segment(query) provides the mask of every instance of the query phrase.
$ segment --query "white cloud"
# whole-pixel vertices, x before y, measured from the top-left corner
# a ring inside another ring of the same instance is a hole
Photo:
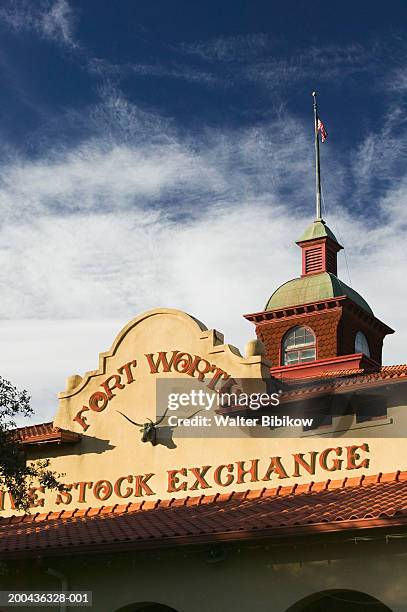
[[[397,69],[392,72],[387,82],[387,87],[393,92],[404,94],[407,89],[407,68],[405,65]]]
[[[95,368],[98,353],[108,348],[120,326],[143,310],[160,306],[178,307],[196,316],[209,326],[224,331],[227,341],[243,349],[254,328],[240,315],[261,310],[275,287],[300,273],[300,253],[293,243],[312,217],[314,201],[313,192],[312,143],[304,126],[287,115],[280,120],[234,131],[211,130],[199,135],[181,137],[170,121],[131,106],[118,92],[108,91],[103,102],[83,119],[93,124],[94,135],[80,146],[47,152],[34,161],[15,156],[3,164],[0,191],[0,285],[2,289],[0,337],[0,372],[31,391],[38,419],[52,418],[56,404],[53,399],[69,374]],[[354,287],[368,300],[377,316],[397,329],[397,334],[386,342],[386,361],[405,362],[404,349],[407,342],[407,328],[394,304],[405,303],[407,292],[401,279],[406,267],[405,213],[401,202],[407,198],[407,183],[400,180],[390,185],[379,206],[379,223],[347,213],[339,206],[351,173],[335,156],[335,149],[325,148],[324,157],[331,214],[328,220],[347,250]],[[343,261],[340,276],[348,283]]]
[[[384,52],[397,58],[404,46],[396,39],[387,40],[385,44],[381,41],[371,41],[366,45],[351,43],[344,45],[328,44],[287,50],[283,38],[272,40],[264,33],[252,33],[244,35],[221,37],[195,43],[184,43],[179,47],[183,52],[192,57],[212,65],[213,69],[223,73],[225,83],[229,86],[242,84],[242,80],[252,81],[267,89],[274,98],[278,96],[278,89],[282,90],[295,84],[312,82],[317,83],[326,81],[338,83],[353,75],[372,73],[380,74],[383,70],[381,59]],[[397,54],[388,49],[393,45],[397,48]],[[401,83],[402,75],[397,75],[396,81]]]
[[[350,76],[363,73],[368,74],[375,71],[377,76],[382,69],[378,59],[378,53],[379,43],[375,43],[374,48],[352,43],[347,45],[323,45],[298,49],[294,53],[278,54],[269,53],[258,59],[247,63],[243,70],[244,77],[275,93],[275,89],[290,87],[299,82],[306,83],[311,88],[310,83],[335,82],[336,85]]]
[[[271,40],[266,34],[257,32],[243,35],[220,37],[193,43],[182,43],[176,46],[167,45],[167,61],[140,63],[113,64],[104,58],[87,57],[87,66],[89,71],[101,77],[116,79],[123,76],[130,77],[135,75],[171,78],[213,87],[217,86],[222,88],[241,87],[245,81],[253,82],[266,89],[272,98],[280,98],[282,91],[299,83],[341,82],[350,77],[362,74],[373,74],[383,81],[387,81],[387,74],[383,74],[382,56],[386,53],[393,58],[390,63],[396,67],[399,62],[398,57],[404,52],[404,47],[398,39],[387,41],[385,46],[382,41],[373,41],[366,45],[355,43],[344,45],[322,45],[286,50],[283,39]],[[394,83],[401,85],[404,77],[400,69],[394,71]]]
[[[210,86],[219,85],[225,86],[227,84],[223,80],[208,72],[176,62],[170,62],[166,64],[133,64],[128,70],[134,74],[147,76],[174,78],[172,79],[183,80],[189,82],[196,82]]]
[[[73,38],[73,15],[72,10],[67,0],[56,0],[49,8],[49,10],[44,12],[40,20],[40,27],[45,37],[46,37],[52,40],[61,41],[69,46],[75,46]]]
[[[155,114],[142,111],[128,102],[115,90],[107,90],[103,103],[82,114],[82,121],[92,132],[92,136],[76,147],[45,151],[43,156],[30,160],[15,155],[3,164],[0,191],[0,209],[4,221],[19,222],[23,213],[26,220],[45,214],[74,214],[94,211],[100,214],[112,210],[144,209],[153,205],[165,210],[171,216],[188,213],[193,216],[202,214],[204,208],[212,204],[229,205],[250,198],[268,197],[268,193],[278,194],[283,191],[289,193],[292,205],[303,205],[304,197],[312,197],[312,149],[309,145],[309,137],[299,122],[289,117],[285,119],[235,131],[207,130],[200,134],[180,136],[170,122]],[[333,164],[331,176],[341,178]],[[295,175],[295,185],[290,179]]]
[[[271,42],[268,36],[263,33],[254,33],[250,34],[214,38],[204,42],[192,43],[185,43],[180,46],[181,51],[208,61],[230,62],[240,60],[246,61],[252,59],[265,51],[271,47]]]
[[[225,80],[208,71],[205,71],[194,66],[190,66],[178,61],[170,60],[166,62],[143,63],[115,64],[108,61],[103,58],[88,57],[87,62],[87,68],[89,72],[104,78],[110,78],[140,76],[149,76],[159,78],[166,78],[179,80],[192,83],[197,83],[211,87],[214,86],[228,86]]]
[[[30,422],[34,423],[45,422],[53,419],[57,406],[57,393],[65,388],[65,379],[73,373],[89,371],[98,367],[98,354],[110,347],[117,332],[124,324],[125,320],[44,320],[16,320],[0,321],[0,335],[2,347],[0,354],[0,374],[20,389],[26,388],[31,396],[31,405],[35,413]],[[24,424],[28,419],[20,419],[19,424]]]
[[[68,0],[35,0],[35,3],[28,0],[7,0],[0,9],[0,21],[2,21],[17,32],[33,31],[46,40],[50,40],[67,47],[74,48],[78,46],[74,39],[73,31],[74,27],[74,14]]]
[[[212,181],[213,188],[221,188],[222,178],[215,167],[207,166],[190,152],[181,148],[174,142],[162,147],[151,145],[138,149],[117,145],[105,150],[97,143],[84,146],[68,152],[61,158],[14,164],[5,168],[3,178],[6,188],[0,195],[0,209],[5,217],[20,219],[22,213],[28,218],[47,212],[76,213],[80,211],[128,208],[135,205],[142,206],[143,201],[160,198],[165,190],[188,188],[188,184],[196,190],[203,181],[203,175],[200,182],[200,173],[204,173],[206,180]]]
[[[392,190],[398,187],[399,182],[405,174],[405,162],[407,151],[407,124],[403,108],[393,102],[381,127],[378,131],[369,131],[352,156],[352,164],[356,188],[355,192],[356,200],[372,197],[379,182],[383,183]]]
[[[162,224],[158,217],[145,224],[138,213],[82,216],[74,220],[50,218],[35,228],[25,228],[19,235],[9,234],[10,242],[26,246],[14,251],[15,266],[9,265],[0,283],[5,287],[3,308],[14,308],[15,317],[28,316],[31,308],[32,320],[2,321],[0,327],[1,373],[32,392],[37,421],[52,418],[56,405],[56,393],[64,387],[66,376],[96,368],[98,353],[109,348],[117,332],[129,320],[144,310],[160,306],[180,308],[225,333],[226,340],[243,350],[247,340],[254,336],[254,328],[242,318],[241,314],[261,310],[273,290],[284,281],[298,275],[300,270],[300,250],[292,243],[309,220],[271,202],[249,202],[232,209],[214,210],[208,216],[183,225]],[[386,226],[369,229],[364,223],[343,213],[331,219],[330,223],[346,247],[354,286],[369,302],[378,318],[395,327],[397,334],[385,341],[385,360],[390,363],[404,362],[407,334],[403,313],[394,306],[407,298],[407,292],[400,278],[407,264],[403,230],[399,225],[401,209]],[[349,283],[342,256],[339,276]]]

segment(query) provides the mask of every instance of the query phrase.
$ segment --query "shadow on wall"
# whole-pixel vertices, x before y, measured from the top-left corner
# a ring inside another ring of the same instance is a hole
[[[332,590],[314,594],[298,602],[286,610],[286,612],[328,612],[358,612],[388,612],[392,612],[392,610],[375,598],[369,595],[357,591],[347,590]]]
[[[42,451],[36,451],[36,459],[40,453],[42,458],[54,458],[64,456],[70,456],[100,454],[114,449],[116,446],[111,444],[110,440],[99,438],[81,433],[81,441],[63,446],[50,444],[44,445]]]

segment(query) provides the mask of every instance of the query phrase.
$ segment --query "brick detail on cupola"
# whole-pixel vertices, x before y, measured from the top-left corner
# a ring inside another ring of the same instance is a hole
[[[325,371],[335,371],[335,361],[341,369],[345,362],[349,366],[370,370],[380,369],[382,361],[382,348],[385,335],[394,331],[373,316],[366,312],[346,296],[342,296],[301,307],[288,308],[245,315],[245,318],[256,324],[256,336],[265,344],[267,358],[272,362],[271,372],[275,377],[290,378],[299,378],[312,376],[315,371],[319,377]],[[316,360],[300,364],[287,366],[283,365],[282,350],[282,342],[286,333],[295,326],[303,326],[309,328],[316,336]],[[357,331],[362,331],[367,337],[371,352],[370,358],[355,352],[355,339]]]
[[[392,333],[392,330],[384,329],[382,325],[377,325],[377,319],[367,316],[361,317],[357,308],[344,307],[337,331],[338,339],[338,354],[343,355],[352,354],[355,350],[355,338],[358,331],[364,333],[369,342],[370,353],[373,360],[381,364],[382,362],[382,353],[383,341],[386,333]]]
[[[297,325],[309,327],[315,333],[317,344],[316,348],[318,360],[333,357],[338,354],[338,328],[341,317],[342,310],[339,306],[335,308],[298,317],[294,315],[288,316],[281,319],[277,319],[272,322],[268,321],[256,325],[256,335],[265,344],[267,357],[271,360],[274,367],[282,365],[282,339],[288,330]]]

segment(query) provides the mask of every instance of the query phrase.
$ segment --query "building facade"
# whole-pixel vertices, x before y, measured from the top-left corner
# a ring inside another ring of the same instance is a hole
[[[292,612],[407,611],[407,455],[405,450],[407,365],[391,366],[382,365],[383,338],[394,331],[376,317],[366,301],[337,277],[337,252],[342,248],[325,222],[319,219],[297,240],[302,254],[302,275],[277,288],[262,311],[244,316],[254,324],[257,339],[249,342],[244,357],[218,333],[181,311],[159,308],[136,317],[118,334],[110,350],[100,355],[98,370],[69,377],[53,422],[22,428],[17,433],[29,460],[49,457],[53,469],[64,474],[65,491],[32,490],[32,513],[23,516],[15,510],[12,497],[5,489],[0,494],[1,589],[93,591],[93,608],[99,612],[174,610],[178,612],[221,610]],[[212,397],[226,391],[236,396],[267,393],[279,396],[278,405],[251,409],[237,400],[210,413],[234,419],[218,433],[206,428],[188,405],[186,417],[201,424],[195,429],[174,422],[162,400],[166,393],[187,389],[191,383]],[[261,417],[313,418],[310,425],[263,425]]]

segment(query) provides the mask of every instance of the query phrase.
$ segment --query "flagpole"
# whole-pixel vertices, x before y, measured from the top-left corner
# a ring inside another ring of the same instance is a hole
[[[315,165],[316,187],[316,220],[321,220],[321,191],[320,168],[320,152],[319,148],[318,127],[318,117],[316,91],[312,92],[313,99],[314,121],[314,129],[315,151]]]

